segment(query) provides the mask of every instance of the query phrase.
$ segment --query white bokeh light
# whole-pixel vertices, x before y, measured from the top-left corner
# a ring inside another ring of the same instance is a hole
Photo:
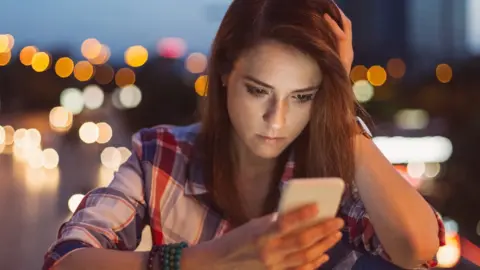
[[[104,93],[102,89],[97,85],[88,85],[90,86],[85,87],[83,91],[83,97],[85,105],[85,107],[91,110],[97,109],[101,107],[104,101]]]
[[[123,107],[129,109],[137,107],[140,103],[142,99],[142,94],[140,90],[137,86],[133,85],[129,85],[122,88],[121,89],[119,95],[119,100]]]
[[[68,205],[69,209],[72,213],[74,213],[78,206],[81,202],[83,200],[84,196],[83,194],[73,194],[68,201]]]
[[[359,102],[364,103],[370,101],[374,95],[374,88],[368,81],[364,80],[359,80],[354,83],[353,88],[354,93],[356,98]]]
[[[60,98],[60,102],[61,106],[70,111],[74,115],[78,114],[83,110],[84,106],[84,100],[82,92],[79,89],[75,88],[67,88],[61,93]]]

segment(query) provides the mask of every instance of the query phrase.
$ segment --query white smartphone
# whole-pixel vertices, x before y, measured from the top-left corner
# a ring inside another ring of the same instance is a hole
[[[294,179],[287,181],[284,185],[279,206],[279,215],[309,204],[316,203],[318,208],[318,214],[316,218],[312,219],[312,223],[317,223],[322,221],[322,220],[335,217],[339,208],[342,197],[345,187],[344,181],[340,178],[306,178],[302,179]]]

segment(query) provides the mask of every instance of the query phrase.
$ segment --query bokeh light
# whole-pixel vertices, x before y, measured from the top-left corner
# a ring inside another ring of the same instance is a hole
[[[59,156],[56,150],[52,149],[53,148],[49,148],[44,150],[43,151],[43,167],[47,169],[53,169],[57,167],[59,162]]]
[[[50,67],[51,63],[51,59],[50,55],[45,52],[39,52],[35,53],[32,59],[32,68],[37,72],[43,72],[47,70]]]
[[[83,200],[84,196],[83,194],[75,194],[71,196],[68,201],[68,207],[71,213],[74,213],[75,211],[78,207],[82,200]]]
[[[202,75],[197,78],[194,85],[196,93],[200,96],[206,96],[208,91],[207,92],[208,76],[206,75]]]
[[[101,52],[102,48],[101,44],[97,39],[93,38],[89,38],[84,41],[81,46],[81,52],[83,56],[87,59],[93,59],[99,56]]]
[[[398,79],[402,78],[405,75],[406,71],[406,67],[405,63],[402,59],[398,58],[393,58],[389,60],[387,64],[387,70],[391,77]]]
[[[95,73],[95,79],[98,84],[103,85],[109,84],[113,80],[114,76],[114,71],[112,67],[107,64],[102,65],[96,66]]]
[[[4,139],[3,144],[8,145],[12,145],[14,142],[14,135],[15,131],[13,127],[11,126],[5,126],[3,127],[4,133]]]
[[[354,94],[356,98],[359,102],[364,103],[370,101],[374,95],[374,88],[368,81],[364,80],[361,80],[354,83],[353,88]]]
[[[49,121],[51,129],[57,132],[64,132],[68,131],[71,127],[73,122],[73,116],[72,112],[63,107],[59,106],[60,107],[54,107],[50,112],[49,117]]]
[[[194,74],[202,73],[206,70],[207,64],[208,61],[206,56],[204,54],[200,53],[193,53],[188,56],[188,57],[185,62],[185,68],[190,72]]]
[[[429,123],[429,115],[427,111],[419,109],[405,109],[397,112],[394,117],[395,123],[399,128],[407,130],[418,130],[426,128]]]
[[[38,47],[37,49],[35,46],[27,46],[23,48],[20,53],[20,61],[23,65],[28,66],[32,65],[32,61],[34,56],[38,51]]]
[[[43,153],[41,149],[37,148],[32,148],[28,150],[28,154],[26,156],[26,160],[29,167],[33,169],[37,169],[42,168],[43,164]]]
[[[132,67],[139,67],[143,65],[147,62],[148,58],[148,53],[147,49],[142,46],[138,45],[129,47],[125,52],[124,57],[124,59],[126,64]]]
[[[90,80],[94,74],[94,68],[92,64],[87,61],[81,61],[77,63],[74,68],[74,75],[77,80],[83,82]]]
[[[351,81],[355,83],[356,82],[362,80],[367,80],[367,74],[368,70],[367,67],[366,67],[362,65],[356,65],[358,66],[354,66],[351,71],[350,76]]]
[[[133,85],[128,85],[128,86],[121,88],[119,94],[119,100],[123,108],[129,109],[137,107],[140,103],[142,99],[142,95],[141,91],[137,86]]]
[[[121,164],[122,160],[122,157],[120,152],[117,148],[113,147],[106,147],[102,152],[100,157],[101,159],[101,163],[106,167],[113,170],[117,170]]]
[[[97,140],[99,136],[99,129],[97,125],[95,123],[91,122],[87,122],[83,124],[82,125],[79,130],[79,136],[82,141],[87,144],[91,144],[97,141]]]
[[[387,78],[387,74],[384,68],[380,66],[376,65],[369,68],[367,72],[367,78],[371,85],[376,86],[381,86],[386,82]]]
[[[130,157],[132,153],[131,152],[128,148],[124,147],[120,147],[116,148],[118,149],[121,155],[121,164],[125,163]]]
[[[447,64],[439,64],[436,69],[436,76],[438,80],[442,83],[447,83],[451,81],[453,76],[453,71],[451,67]]]
[[[102,44],[101,47],[100,53],[94,58],[88,59],[90,63],[91,63],[95,65],[102,65],[106,63],[107,63],[111,56],[111,52],[109,47],[106,45]]]
[[[58,76],[62,78],[66,78],[70,76],[73,72],[74,68],[74,64],[73,60],[68,57],[63,57],[59,59],[58,59],[55,65],[55,71]]]
[[[102,144],[108,143],[111,139],[113,134],[113,131],[111,127],[108,123],[102,122],[101,123],[97,123],[97,126],[99,131],[99,135],[96,141],[97,143]]]
[[[82,92],[79,89],[75,88],[66,88],[60,95],[60,104],[65,108],[75,115],[80,113],[83,110],[84,106],[84,101]]]
[[[159,55],[165,58],[179,58],[184,56],[186,52],[187,48],[187,46],[184,40],[180,38],[172,37],[168,37],[170,38],[164,38],[160,40],[157,44],[157,51]]]
[[[0,126],[0,145],[3,145],[5,142],[6,136],[6,132],[3,126]]]
[[[10,52],[14,45],[15,41],[14,37],[10,34],[1,34],[0,37],[0,53],[3,53]]]
[[[10,63],[11,57],[11,52],[9,51],[5,52],[1,52],[0,55],[0,66],[5,66]]]
[[[84,88],[83,92],[83,96],[85,107],[91,110],[97,109],[101,107],[104,101],[104,93],[102,89],[99,86],[95,85],[89,85]]]
[[[117,86],[122,87],[134,84],[136,80],[136,78],[135,74],[133,70],[129,68],[122,68],[118,70],[115,76],[115,82]]]

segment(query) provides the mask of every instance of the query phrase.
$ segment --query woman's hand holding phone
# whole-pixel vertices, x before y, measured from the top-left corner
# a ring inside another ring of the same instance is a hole
[[[319,210],[315,204],[311,204],[280,215],[276,220],[272,220],[273,214],[253,220],[231,231],[219,239],[212,242],[219,256],[214,269],[316,269],[330,259],[325,253],[340,240],[342,235],[340,231],[344,224],[343,220],[338,218],[326,219],[312,225],[306,226],[311,220],[316,218]]]

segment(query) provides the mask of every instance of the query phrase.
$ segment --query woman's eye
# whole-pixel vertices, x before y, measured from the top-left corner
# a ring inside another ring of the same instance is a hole
[[[247,84],[246,88],[249,93],[255,96],[261,96],[269,93],[265,90],[254,86],[248,85]]]
[[[301,103],[307,102],[312,100],[314,96],[314,94],[299,94],[293,97]]]

